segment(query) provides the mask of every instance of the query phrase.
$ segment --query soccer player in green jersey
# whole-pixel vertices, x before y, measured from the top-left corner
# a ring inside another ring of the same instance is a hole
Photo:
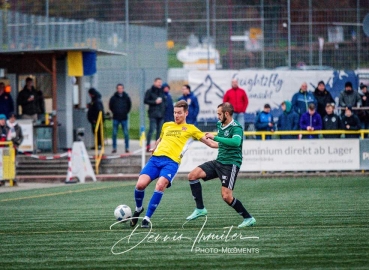
[[[192,170],[188,176],[193,197],[196,203],[196,208],[192,214],[186,218],[189,220],[193,220],[201,216],[207,215],[207,211],[204,205],[203,201],[201,184],[199,180],[200,178],[206,181],[216,178],[220,179],[222,185],[221,192],[223,200],[240,214],[244,220],[238,227],[239,228],[252,226],[257,222],[247,211],[241,202],[233,196],[233,191],[238,173],[242,162],[242,154],[243,130],[241,126],[237,121],[233,120],[232,116],[234,111],[233,107],[230,103],[226,102],[219,105],[217,109],[218,122],[217,125],[218,134],[206,133],[205,135],[207,139],[211,139],[218,143],[218,155],[216,160],[206,162]]]

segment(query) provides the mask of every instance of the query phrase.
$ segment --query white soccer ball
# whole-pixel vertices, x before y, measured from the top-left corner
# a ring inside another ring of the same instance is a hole
[[[120,205],[116,207],[114,211],[114,215],[117,220],[120,221],[124,220],[127,221],[127,219],[132,217],[132,212],[130,207],[126,205]]]

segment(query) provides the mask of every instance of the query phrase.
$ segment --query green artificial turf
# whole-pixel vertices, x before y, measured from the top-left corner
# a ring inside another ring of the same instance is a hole
[[[257,220],[256,226],[239,230],[236,226],[243,220],[236,212],[222,201],[220,194],[220,184],[218,180],[203,183],[204,202],[208,212],[208,219],[202,218],[184,224],[186,218],[195,207],[187,181],[175,181],[173,186],[165,192],[163,199],[152,219],[153,227],[151,231],[138,228],[133,232],[128,223],[118,224],[109,229],[115,221],[113,214],[114,208],[120,204],[127,204],[134,210],[133,193],[135,182],[111,182],[68,185],[62,187],[4,193],[0,194],[0,269],[203,269],[369,269],[369,237],[369,180],[364,177],[339,178],[323,177],[317,178],[237,180],[234,194]],[[145,209],[155,186],[151,185],[146,191],[144,205]],[[131,234],[131,239],[125,238],[115,246],[114,253],[126,252],[116,255],[112,254],[111,249],[116,242]],[[124,252],[137,244],[132,250]]]

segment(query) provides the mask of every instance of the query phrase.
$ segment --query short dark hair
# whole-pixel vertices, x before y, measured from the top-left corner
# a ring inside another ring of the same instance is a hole
[[[219,107],[216,108],[222,108],[222,112],[224,113],[227,112],[231,115],[229,116],[232,116],[234,112],[234,108],[232,104],[228,102],[225,102],[223,103],[217,106]]]
[[[183,108],[185,112],[188,111],[188,103],[186,101],[182,100],[181,100],[177,102],[176,102],[174,106],[176,108]]]
[[[188,84],[186,84],[182,86],[186,87],[191,93],[191,88]]]
[[[121,86],[124,88],[124,85],[122,83],[118,83],[116,86],[117,89],[120,85]]]
[[[34,80],[30,77],[27,77],[25,81],[26,83]]]
[[[163,80],[159,77],[158,77],[154,79],[154,83],[155,82],[158,80]]]
[[[264,108],[266,108],[270,109],[271,107],[267,102],[264,106]]]
[[[315,104],[314,103],[310,103],[308,107],[308,109],[313,110],[315,110]]]

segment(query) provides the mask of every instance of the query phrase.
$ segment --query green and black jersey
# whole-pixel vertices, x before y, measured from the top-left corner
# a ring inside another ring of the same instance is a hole
[[[218,133],[214,138],[214,142],[215,141],[219,143],[218,157],[215,159],[222,164],[233,164],[240,167],[242,163],[242,152],[243,134],[243,130],[241,125],[237,121],[233,120],[226,126],[222,126],[221,122],[218,121],[217,125]]]

